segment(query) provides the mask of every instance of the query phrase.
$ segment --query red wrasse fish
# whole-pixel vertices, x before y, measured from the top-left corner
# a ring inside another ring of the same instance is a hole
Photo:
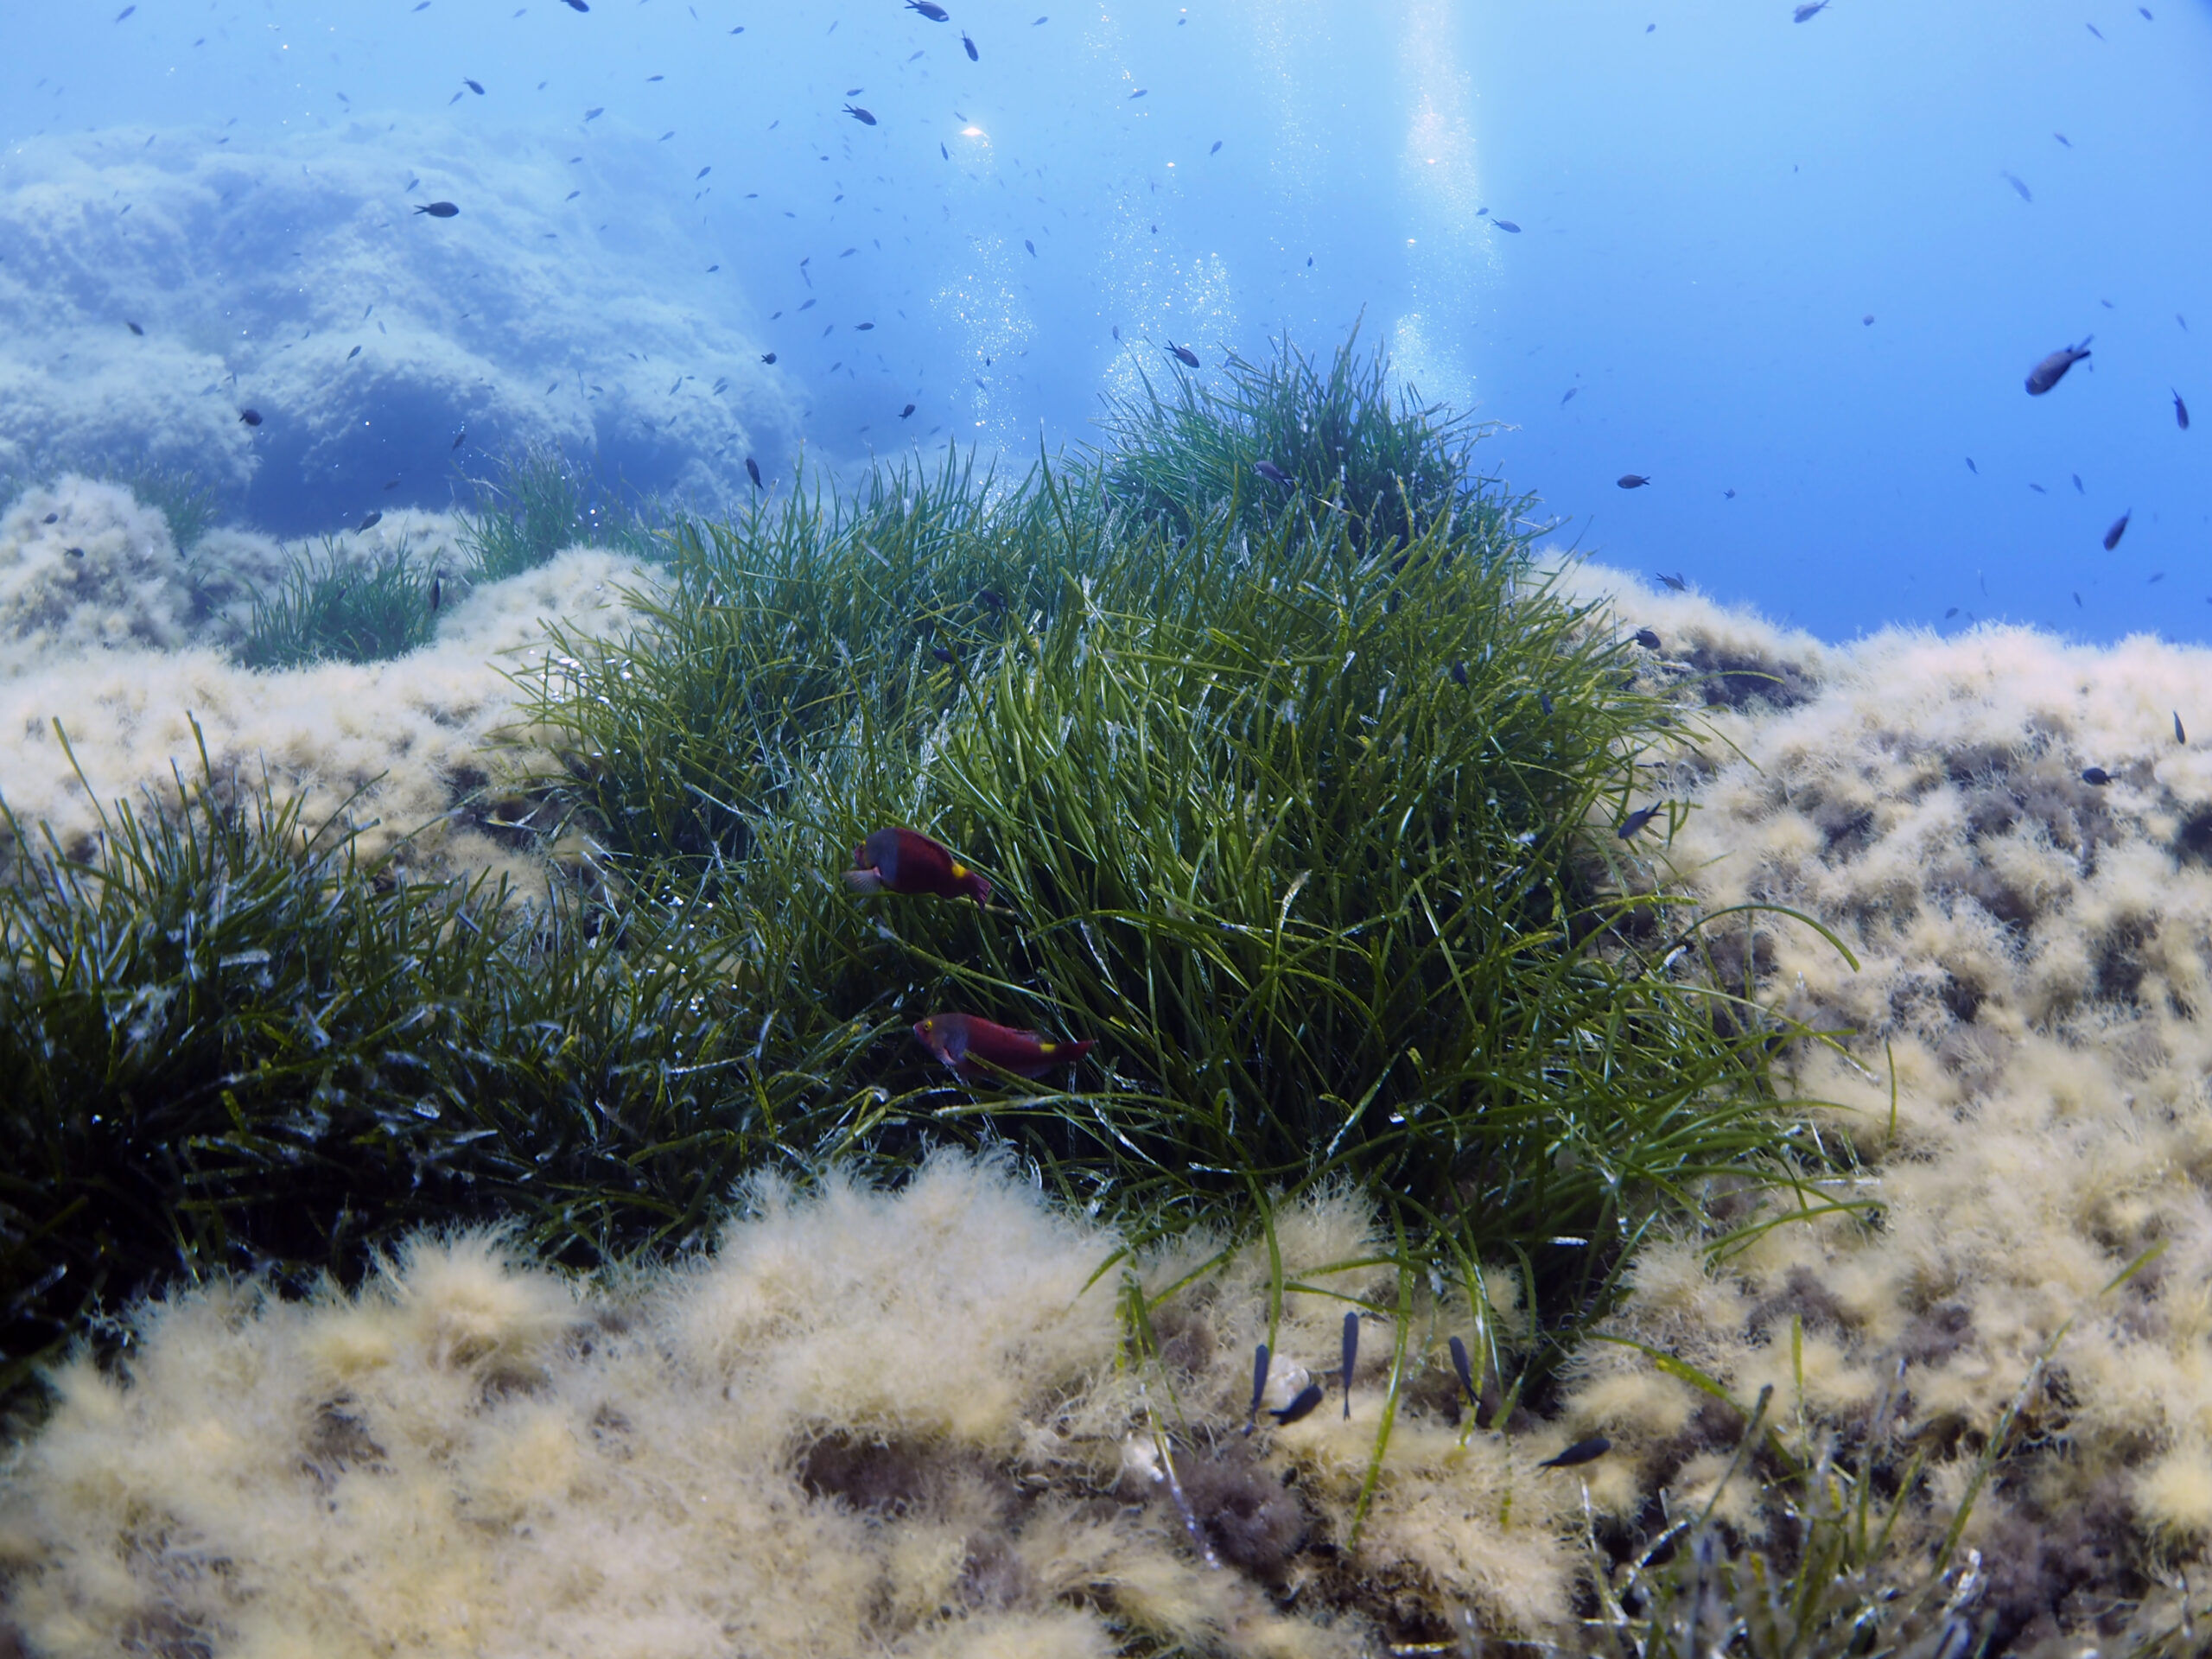
[[[912,1028],[916,1038],[942,1062],[969,1081],[988,1078],[994,1067],[1033,1080],[1056,1067],[1078,1060],[1095,1046],[1095,1039],[1069,1042],[1048,1040],[1036,1032],[1007,1027],[975,1016],[956,1013],[932,1014],[917,1022]]]
[[[854,851],[855,868],[846,872],[846,880],[858,892],[887,891],[903,894],[930,894],[947,898],[971,897],[981,909],[993,890],[988,879],[965,867],[944,845],[909,828],[877,829]]]

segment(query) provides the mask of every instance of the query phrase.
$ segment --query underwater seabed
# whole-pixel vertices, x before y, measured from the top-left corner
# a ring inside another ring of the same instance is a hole
[[[391,660],[245,668],[243,614],[196,590],[162,515],[118,486],[72,479],[24,493],[0,517],[0,792],[10,810],[0,1053],[13,1172],[0,1177],[0,1293],[21,1415],[0,1486],[0,1605],[29,1652],[812,1654],[1891,1653],[2186,1651],[2212,1541],[2212,654],[2143,638],[2091,649],[2027,630],[1891,631],[1840,647],[1525,543],[1516,501],[1466,465],[1468,430],[1382,406],[1378,380],[1298,378],[1287,353],[1241,395],[1128,411],[1103,458],[989,484],[954,465],[671,532],[658,556],[576,548],[461,588],[424,645]],[[1100,1043],[1084,1067],[1024,1088],[955,1085],[906,1032],[946,1007]],[[992,878],[993,906],[854,894],[837,876],[869,828],[903,821],[944,838]],[[467,524],[418,514],[390,525],[441,572],[466,567]],[[280,549],[219,530],[264,592]],[[1330,486],[1335,443],[1382,462]]]

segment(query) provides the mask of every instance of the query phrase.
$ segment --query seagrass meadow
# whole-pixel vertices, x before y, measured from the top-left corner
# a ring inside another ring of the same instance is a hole
[[[2212,763],[2180,718],[2212,683],[2204,654],[2145,640],[2094,652],[2023,629],[1831,645],[1542,550],[1535,502],[1483,473],[1480,428],[1419,402],[1354,343],[1319,361],[1285,345],[1210,391],[1180,377],[1110,409],[1100,448],[995,476],[957,451],[798,485],[721,518],[598,499],[555,454],[521,455],[467,513],[378,550],[260,547],[238,599],[147,497],[79,480],[37,487],[110,525],[112,569],[175,571],[169,620],[98,667],[139,688],[67,701],[55,602],[12,674],[0,912],[0,1375],[12,1413],[0,1501],[6,1637],[30,1654],[1913,1654],[2194,1650],[2212,1522],[2212,1324],[2207,1308]],[[309,689],[410,707],[422,739],[334,763],[268,741],[264,710]],[[950,1010],[1097,1046],[1036,1081],[957,1078],[910,1031]],[[988,904],[854,891],[851,849],[887,824],[926,831],[989,879]],[[187,660],[208,718],[135,741]],[[37,514],[22,513],[10,591],[41,594]]]

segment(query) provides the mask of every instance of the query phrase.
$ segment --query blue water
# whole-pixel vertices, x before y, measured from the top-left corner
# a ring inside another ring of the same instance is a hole
[[[163,327],[213,356],[312,300],[275,282],[306,237],[347,235],[352,272],[464,232],[476,267],[529,260],[593,285],[579,313],[547,312],[554,339],[417,302],[416,321],[467,345],[481,383],[560,375],[542,431],[518,391],[492,401],[462,374],[385,376],[348,427],[286,447],[281,420],[264,429],[245,513],[281,529],[340,522],[390,474],[402,498],[444,499],[446,437],[578,436],[638,486],[742,488],[745,452],[781,480],[800,451],[832,467],[952,439],[1020,455],[1094,438],[1098,400],[1171,372],[1166,343],[1257,356],[1277,333],[1325,352],[1357,320],[1421,392],[1498,423],[1491,464],[1563,521],[1554,539],[1840,638],[1885,623],[2027,620],[2090,639],[2212,634],[2212,432],[2178,428],[2171,391],[2212,415],[2212,4],[1840,1],[1800,24],[1781,0],[1543,0],[1543,3],[1094,3],[951,0],[947,24],[885,0],[862,4],[664,0],[293,3],[0,3],[0,195],[61,143],[83,154],[89,265],[130,261],[123,155],[226,151],[271,178],[315,174],[321,143],[390,156],[343,184],[368,196],[326,224],[257,217],[251,189],[202,203],[185,249],[147,267],[179,293]],[[630,360],[631,390],[608,389],[635,304],[727,346],[715,365]],[[2037,359],[2093,334],[2093,355],[2044,397],[2022,388]],[[776,365],[701,404],[732,361],[773,350]],[[443,197],[463,209],[444,223],[405,210]]]

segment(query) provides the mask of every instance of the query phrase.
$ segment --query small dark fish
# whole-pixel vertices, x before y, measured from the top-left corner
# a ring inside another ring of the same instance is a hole
[[[1808,21],[1826,9],[1830,0],[1808,0],[1808,3],[1801,3],[1795,8],[1793,13],[1793,22],[1800,23]]]
[[[2188,741],[2183,724],[2177,710],[2172,715],[2174,733],[2177,743],[2185,746]]]
[[[1468,674],[1465,660],[1455,660],[1451,665],[1448,671],[1449,675],[1455,684],[1464,688],[1468,683]]]
[[[1560,405],[1563,406],[1576,396],[1580,389],[1579,387],[1570,387],[1563,396],[1560,401]]]
[[[1292,477],[1271,461],[1262,460],[1255,463],[1254,471],[1263,479],[1279,486],[1292,486],[1294,482]]]
[[[873,321],[868,321],[855,326],[856,332],[865,332],[871,331],[876,327]]]
[[[1270,1408],[1270,1414],[1275,1418],[1279,1425],[1286,1426],[1301,1420],[1320,1404],[1325,1396],[1325,1390],[1319,1383],[1310,1383],[1285,1407],[1280,1409]]]
[[[435,614],[439,611],[442,601],[442,574],[434,574],[429,594],[429,603],[431,613]]]
[[[702,179],[711,173],[712,169],[711,163],[702,168],[695,175],[695,181]]]
[[[2005,179],[2024,201],[2032,203],[2033,198],[2028,187],[2019,178],[2007,171],[2000,170],[2000,176]]]
[[[2172,397],[2177,423],[2180,429],[2188,431],[2190,423],[2187,406],[2177,390],[2172,390]]]
[[[1175,358],[1187,366],[1193,368],[1201,367],[1200,360],[1195,353],[1185,346],[1171,344],[1169,349]]]
[[[2139,6],[2137,9],[2140,16],[2146,21],[2155,21],[2153,15],[2147,7]]]
[[[382,515],[380,511],[373,511],[366,515],[357,528],[357,533],[365,532],[380,522]]]
[[[1003,612],[1006,603],[1004,597],[995,589],[985,588],[978,590],[975,595],[976,601],[985,608],[995,613]]]
[[[2047,392],[2063,379],[2074,363],[2092,355],[2088,346],[2093,336],[2086,336],[2081,346],[2063,347],[2047,355],[2032,368],[2025,381],[2025,387],[2030,395],[2040,396]]]
[[[1140,88],[1129,93],[1129,99],[1140,99],[1147,95],[1148,89]]]
[[[2083,607],[2083,602],[2077,590],[2072,593],[2073,601],[2078,608]]]
[[[1587,1439],[1570,1446],[1554,1458],[1540,1463],[1537,1467],[1545,1469],[1572,1467],[1592,1461],[1610,1449],[1611,1442],[1606,1437],[1601,1435]],[[1820,0],[1823,6],[1827,0]]]
[[[67,555],[72,557],[81,558],[85,556],[85,550],[80,546],[71,546],[65,550]]]
[[[843,111],[864,124],[873,127],[878,124],[876,118],[867,109],[848,103],[844,107]]]
[[[950,14],[943,6],[933,3],[933,0],[906,0],[907,8],[915,10],[931,21],[942,22],[950,22]]]
[[[979,61],[980,56],[977,47],[963,30],[961,37],[964,49],[971,61]]]
[[[2099,29],[2092,23],[2085,23],[2085,28],[2096,38],[2101,41],[2106,39]]]
[[[2086,494],[2086,490],[2078,474],[2070,474],[2072,483],[2079,494]]]
[[[1724,499],[1734,499],[1738,493],[1734,488],[1730,487],[1723,489]]]
[[[458,430],[450,446],[451,449],[458,449],[466,442],[467,429],[465,425]],[[549,385],[549,392],[554,388]],[[553,385],[557,386],[557,380]]]
[[[1663,573],[1658,573],[1658,578],[1664,587],[1673,591],[1680,592],[1686,591],[1687,585],[1685,578],[1680,574],[1669,575]]]
[[[745,461],[746,468],[753,486],[757,490],[764,487],[760,471],[754,459],[749,456]]]
[[[1217,140],[1213,143],[1209,151],[1209,155],[1217,154],[1223,147],[1224,141]]]
[[[1542,714],[1548,717],[1554,714],[1554,703],[1548,691],[1539,689],[1538,698],[1540,709]]]
[[[671,385],[670,395],[673,396],[680,388],[683,377],[680,376]]]
[[[761,355],[760,361],[766,365],[774,365],[778,359],[778,353],[771,352]]]
[[[912,403],[907,403],[902,409],[898,417],[903,420],[909,417],[915,412],[916,405]]]
[[[359,355],[362,348],[359,345],[356,345],[349,353],[346,360],[349,362]]]
[[[1872,327],[1875,321],[1873,314],[1866,314],[1862,316],[1862,326]]]
[[[1632,839],[1663,810],[1664,804],[1661,803],[1634,810],[1617,826],[1617,836],[1624,841]]]
[[[949,161],[949,149],[941,141],[940,147],[941,157]]]
[[[586,0],[564,0],[572,9],[580,13],[588,12],[590,9]]]
[[[2101,787],[2110,784],[2110,775],[2105,769],[2096,766],[2089,766],[2082,770],[2080,775],[2083,782],[2093,786]]]
[[[2124,513],[2107,530],[2104,535],[2102,543],[2104,550],[2109,552],[2116,549],[2125,533],[2132,516],[2132,508]]]
[[[953,652],[943,646],[931,646],[931,655],[942,664],[950,666],[957,666],[958,658]]]
[[[1652,481],[1648,476],[1630,474],[1623,475],[1616,480],[1618,486],[1624,490],[1631,490],[1649,486]]]
[[[1468,1352],[1462,1340],[1455,1335],[1449,1339],[1448,1345],[1454,1370],[1466,1394],[1471,1405],[1479,1408],[1479,1395],[1474,1382]]]
[[[1510,233],[1517,234],[1521,232],[1521,227],[1515,222],[1501,219],[1494,219],[1491,222],[1497,229]]]
[[[1959,614],[1959,607],[1955,606],[1948,608],[1944,614],[1944,620],[1948,620]]]
[[[480,96],[486,94],[486,90],[480,83],[472,79],[464,78],[464,85],[472,92]]]
[[[1965,458],[1965,461],[1970,471],[1974,473],[1978,476],[1978,467],[1973,458],[1969,456]]]
[[[59,512],[50,512],[44,517],[41,522],[46,524],[51,524],[59,521]]]
[[[1024,243],[1025,247],[1033,258],[1038,256],[1032,239],[1025,238]]]
[[[114,20],[118,24],[124,21],[135,13],[137,7],[134,4],[125,6]]]
[[[2040,493],[2049,493],[2040,483],[2031,482],[2027,486],[2031,491]]]
[[[134,336],[143,337],[144,330],[138,323],[126,320],[126,326]]]
[[[1246,1433],[1249,1433],[1256,1419],[1263,1395],[1269,1367],[1270,1354],[1268,1344],[1261,1343],[1255,1348],[1252,1397],[1248,1416]]]
[[[2067,148],[2071,148],[2070,140],[2062,132],[2054,131],[2053,136],[2056,140]]]
[[[581,194],[581,189],[570,191],[564,199],[564,202],[576,199]]]
[[[1343,1326],[1340,1379],[1343,1394],[1343,1418],[1349,1421],[1350,1389],[1357,1363],[1360,1332],[1359,1316],[1356,1309],[1346,1313]]]
[[[263,423],[264,417],[258,410],[249,407],[240,410],[238,417],[241,423],[246,424],[251,428],[258,428]]]
[[[1661,638],[1654,630],[1648,627],[1639,628],[1634,637],[1636,643],[1642,647],[1655,652],[1660,651],[1663,645]]]
[[[416,206],[413,211],[417,214],[424,214],[442,219],[449,219],[457,215],[460,210],[456,205],[449,201],[442,200]]]
[[[599,118],[604,111],[603,106],[594,106],[587,110],[582,119],[588,123]]]

